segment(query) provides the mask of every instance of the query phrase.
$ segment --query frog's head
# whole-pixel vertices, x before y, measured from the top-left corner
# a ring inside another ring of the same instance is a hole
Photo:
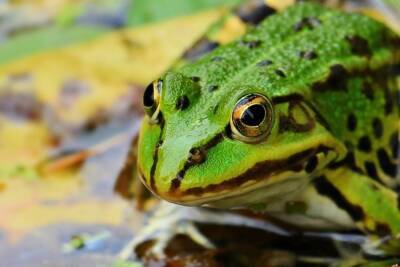
[[[274,96],[265,88],[257,88],[250,85],[228,84],[221,88],[205,84],[196,77],[187,77],[179,73],[167,73],[160,79],[149,85],[144,94],[144,106],[147,113],[141,129],[138,147],[138,169],[143,181],[151,191],[162,198],[172,202],[188,205],[205,205],[222,208],[227,208],[256,205],[262,200],[270,201],[292,194],[309,182],[309,177],[334,160],[340,159],[345,152],[344,146],[331,135],[323,121],[301,95],[286,95]]]

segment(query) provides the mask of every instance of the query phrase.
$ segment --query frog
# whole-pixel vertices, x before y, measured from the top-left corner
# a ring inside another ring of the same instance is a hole
[[[400,242],[399,110],[400,102],[398,83],[400,60],[400,37],[380,22],[362,14],[331,8],[315,3],[299,2],[279,12],[263,5],[246,11],[237,8],[236,18],[246,25],[246,33],[225,45],[203,37],[191,50],[185,52],[180,62],[149,85],[143,94],[144,117],[136,145],[137,161],[137,175],[147,189],[168,204],[163,216],[172,216],[173,209],[206,209],[199,218],[207,223],[221,222],[208,208],[225,211],[247,210],[266,215],[278,222],[304,230],[323,231],[358,230],[368,237],[369,254],[400,256]],[[211,243],[188,223],[183,227],[177,227],[202,245],[212,247]],[[227,224],[237,220],[233,218],[221,221]],[[159,253],[164,246],[158,246]]]

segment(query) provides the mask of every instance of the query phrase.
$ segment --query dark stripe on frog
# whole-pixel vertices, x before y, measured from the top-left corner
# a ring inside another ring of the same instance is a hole
[[[395,93],[390,92],[387,86],[388,81],[393,74],[397,66],[392,64],[384,65],[377,69],[373,70],[369,67],[362,69],[353,69],[347,70],[341,64],[337,64],[330,67],[330,74],[325,79],[315,82],[312,86],[312,90],[319,93],[329,91],[347,91],[347,81],[351,78],[356,77],[360,77],[364,78],[368,76],[377,81],[380,85],[384,86],[384,97],[385,101],[384,105],[385,115],[391,114],[394,110],[394,99],[396,99]],[[367,99],[372,100],[373,96],[372,88],[364,86],[362,91]]]
[[[374,97],[374,91],[371,84],[367,82],[364,82],[363,85],[362,89],[362,93],[370,100],[372,101]]]
[[[327,90],[342,90],[346,91],[348,74],[349,74],[347,70],[341,65],[337,64],[330,67],[330,73],[327,79],[320,81],[315,82],[312,86],[313,90],[321,92]]]
[[[393,112],[394,108],[394,95],[392,95],[390,91],[385,87],[384,93],[385,101],[385,115],[388,115]]]
[[[379,118],[374,118],[372,123],[372,127],[374,134],[375,138],[379,139],[380,138],[382,137],[384,129],[383,126],[382,120]]]
[[[356,130],[357,126],[357,120],[356,116],[352,113],[350,113],[347,118],[347,126],[348,130],[353,132],[354,131]]]
[[[346,36],[346,41],[349,43],[350,47],[352,53],[361,56],[366,56],[368,57],[372,55],[372,53],[369,47],[368,41],[360,36],[356,35]]]
[[[380,148],[377,152],[377,156],[380,164],[381,169],[389,176],[393,177],[394,178],[396,176],[397,172],[397,165],[391,162],[391,160],[387,152],[384,148]]]
[[[300,94],[292,94],[288,95],[282,96],[277,96],[272,98],[272,101],[274,105],[285,103],[293,101],[302,101],[307,104],[308,107],[314,112],[316,121],[326,128],[326,129],[330,130],[330,126],[324,118],[316,108]]]
[[[339,64],[331,65],[328,76],[321,80],[315,82],[312,86],[312,90],[316,92],[333,91],[347,91],[347,82],[349,78],[357,77],[358,76],[364,78],[368,76],[373,77],[377,79],[381,85],[386,86],[388,78],[392,76],[393,69],[396,68],[396,65],[390,64],[384,65],[379,68],[374,70],[368,67],[361,69],[346,69],[343,65]],[[387,107],[386,108],[386,112],[391,111],[393,101],[386,88],[385,98]],[[370,99],[371,95],[370,96],[371,92],[368,92],[367,98]],[[366,89],[369,91],[371,88]]]
[[[272,14],[276,13],[276,10],[271,7],[267,6],[264,1],[260,0],[253,0],[235,9],[234,13],[240,18],[242,22],[247,24],[256,25]]]
[[[349,167],[351,170],[360,174],[364,174],[363,170],[356,165],[355,156],[353,151],[349,151],[346,155],[346,156],[343,160],[331,163],[328,167],[331,169],[335,169],[345,166]]]
[[[305,132],[309,131],[315,127],[315,123],[312,117],[309,113],[307,109],[304,107],[300,101],[294,100],[296,101],[290,101],[289,104],[289,116],[281,115],[279,118],[279,133],[286,132],[284,131],[301,132]],[[307,122],[302,124],[297,122],[294,116],[294,112],[295,107],[299,107],[305,116],[307,120]]]
[[[370,161],[366,161],[364,164],[364,166],[366,170],[368,176],[379,182],[380,181],[375,164],[374,163]]]
[[[319,176],[314,181],[315,187],[318,193],[329,198],[340,208],[346,211],[351,218],[356,222],[361,221],[365,218],[365,214],[363,210],[360,206],[350,203],[334,185],[329,182],[326,176]]]
[[[398,189],[396,193],[397,195],[397,207],[400,212],[400,192]]]
[[[390,136],[389,144],[390,146],[393,159],[398,159],[399,155],[399,133],[400,132],[396,131]]]
[[[338,207],[342,209],[356,222],[366,221],[366,214],[361,206],[352,203],[348,201],[344,195],[330,182],[325,175],[317,177],[314,181],[314,185],[318,193],[331,199]],[[369,228],[365,225],[366,230],[370,233],[372,233],[382,237],[385,236],[391,235],[391,231],[390,226],[383,222],[377,222],[373,229]],[[374,186],[371,188],[374,190],[378,190],[378,187]]]
[[[312,30],[313,29],[321,24],[321,22],[318,18],[310,16],[311,17],[305,17],[303,18],[293,26],[294,31],[298,32],[303,30],[307,28],[308,29]]]
[[[279,104],[285,103],[291,101],[304,101],[304,97],[302,95],[298,94],[289,94],[291,95],[277,96],[272,98],[272,101],[274,105]]]
[[[305,163],[309,161],[309,159],[319,153],[327,154],[332,149],[325,146],[319,146],[318,148],[310,149],[297,153],[293,155],[286,159],[278,160],[269,160],[257,163],[252,167],[243,173],[239,175],[228,180],[222,182],[218,184],[211,184],[205,187],[194,187],[178,193],[180,195],[191,195],[200,196],[206,193],[211,192],[217,192],[237,187],[251,180],[257,181],[267,179],[270,175],[275,174],[281,173],[288,170],[295,171],[301,171],[304,167]]]
[[[346,156],[343,160],[336,162],[330,163],[328,167],[331,169],[336,169],[345,166],[349,168],[353,171],[360,174],[365,175],[370,178],[382,184],[384,184],[381,180],[378,174],[376,167],[374,163],[370,161],[366,161],[364,162],[364,166],[365,172],[361,167],[357,166],[355,158],[354,152],[350,150],[347,154]]]
[[[157,142],[156,145],[153,156],[153,163],[150,170],[150,186],[151,190],[155,193],[157,192],[157,189],[154,177],[157,166],[158,160],[159,147],[162,145],[163,140],[162,140],[164,129],[165,122],[161,112],[160,111],[159,116],[160,134]]]
[[[204,37],[196,42],[190,49],[186,50],[184,54],[183,53],[183,58],[187,60],[192,61],[213,50],[218,47],[219,47],[219,43],[214,41],[212,41]]]
[[[318,158],[315,154],[314,156],[310,158],[310,159],[305,166],[305,170],[307,173],[311,173],[317,168],[318,164]]]
[[[219,133],[213,138],[204,145],[200,147],[196,148],[192,148],[191,151],[199,151],[202,155],[201,154],[201,159],[197,160],[193,160],[192,157],[193,153],[189,153],[188,159],[183,168],[179,172],[175,178],[171,181],[170,190],[170,192],[175,192],[180,187],[181,183],[181,182],[184,178],[185,174],[190,167],[200,164],[204,162],[206,158],[206,154],[208,150],[215,146],[223,140],[223,133]]]

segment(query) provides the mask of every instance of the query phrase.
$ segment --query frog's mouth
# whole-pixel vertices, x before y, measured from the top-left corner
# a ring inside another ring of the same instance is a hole
[[[161,195],[161,197],[168,201],[183,205],[204,205],[221,208],[226,208],[237,207],[237,203],[245,205],[259,201],[261,198],[265,199],[277,197],[277,195],[290,194],[303,188],[310,180],[310,176],[312,172],[316,172],[339,157],[336,150],[325,145],[321,145],[315,148],[311,148],[294,154],[285,159],[277,160],[269,160],[257,163],[251,168],[239,175],[230,179],[217,184],[211,184],[204,187],[195,187],[184,190],[179,190]]]

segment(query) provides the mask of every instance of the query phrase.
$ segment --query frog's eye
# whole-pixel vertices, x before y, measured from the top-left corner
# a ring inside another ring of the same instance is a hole
[[[148,85],[144,93],[143,98],[143,103],[146,114],[154,121],[157,121],[157,117],[159,112],[160,94],[162,86],[162,80],[155,80],[155,81]]]
[[[233,137],[244,142],[253,143],[262,141],[270,132],[273,122],[273,108],[270,100],[265,96],[258,94],[248,94],[238,100],[231,116],[230,125]]]

